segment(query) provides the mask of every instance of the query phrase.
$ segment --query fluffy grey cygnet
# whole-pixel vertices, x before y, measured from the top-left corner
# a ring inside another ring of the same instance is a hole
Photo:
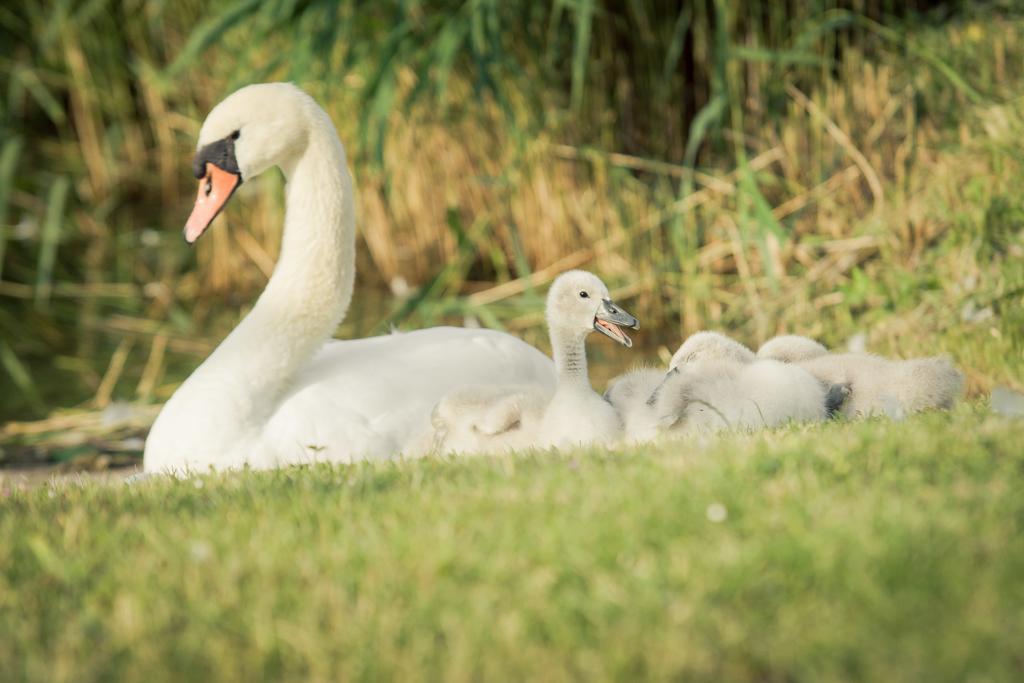
[[[728,360],[743,363],[753,362],[756,358],[754,352],[744,345],[721,333],[710,331],[702,331],[693,334],[687,338],[674,354],[669,364],[670,371],[682,364],[698,361],[715,360]]]
[[[899,419],[907,414],[929,409],[950,409],[962,393],[964,380],[962,373],[946,357],[933,357],[902,360],[892,360],[868,353],[829,353],[816,341],[796,335],[788,335],[769,340],[758,350],[758,357],[776,359],[792,363],[806,370],[824,382],[849,386],[849,395],[839,410],[848,417],[861,417],[883,415]]]
[[[801,368],[772,360],[758,360],[746,363],[724,360],[707,360],[681,364],[672,370],[656,393],[653,406],[661,429],[689,432],[713,432],[725,429],[748,430],[776,426],[790,422],[813,422],[825,420],[828,416],[826,405],[826,387],[816,378]]]
[[[651,440],[659,434],[719,431],[723,429],[752,429],[775,426],[792,421],[822,421],[829,415],[830,388],[802,369],[773,360],[759,360],[750,349],[723,334],[712,332],[699,332],[688,338],[673,355],[668,373],[660,376],[653,370],[638,370],[620,377],[612,383],[606,395],[623,420],[627,439],[635,441]]]
[[[451,392],[440,400],[433,412],[433,451],[448,453],[492,453],[531,447],[568,447],[593,443],[611,445],[622,435],[622,422],[614,408],[592,389],[588,376],[585,339],[596,330],[627,347],[633,344],[622,328],[638,329],[639,321],[612,301],[605,283],[591,273],[576,270],[561,274],[551,286],[546,303],[546,314],[556,370],[555,392],[536,386],[468,386]]]
[[[652,368],[639,368],[626,373],[612,380],[604,395],[605,400],[610,403],[621,419],[624,439],[628,442],[644,442],[653,440],[657,436],[659,428],[656,415],[653,408],[658,389],[666,379],[666,374],[663,370]]]
[[[817,341],[800,335],[782,335],[773,338],[764,343],[757,351],[757,357],[777,360],[789,363],[807,360],[829,354],[828,349]]]

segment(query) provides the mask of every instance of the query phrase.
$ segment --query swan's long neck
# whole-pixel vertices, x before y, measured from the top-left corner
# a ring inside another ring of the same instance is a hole
[[[582,389],[590,390],[585,344],[586,333],[561,329],[552,325],[550,332],[553,356],[556,370],[557,387],[559,391]]]
[[[354,277],[355,223],[352,183],[343,151],[332,123],[321,110],[310,112],[309,140],[302,155],[281,165],[286,177],[286,215],[280,256],[271,279],[251,311],[178,391],[178,407],[199,411],[213,400],[233,407],[232,423],[258,426],[275,408],[295,373],[329,337],[345,315],[352,296]]]

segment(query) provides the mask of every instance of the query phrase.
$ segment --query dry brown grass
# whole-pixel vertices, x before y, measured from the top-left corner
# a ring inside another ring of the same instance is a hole
[[[747,131],[745,139],[758,185],[782,231],[770,232],[750,212],[751,197],[738,180],[740,173],[724,164],[695,175],[695,194],[675,200],[671,183],[690,172],[676,165],[563,144],[569,132],[552,128],[521,142],[495,109],[467,103],[463,115],[440,123],[424,112],[393,115],[383,170],[370,167],[357,147],[351,160],[358,183],[361,233],[360,286],[388,285],[399,279],[418,286],[456,257],[458,246],[450,225],[453,214],[477,244],[477,261],[457,290],[470,311],[540,287],[566,267],[588,267],[627,287],[640,316],[668,324],[653,333],[664,345],[702,328],[727,328],[751,344],[780,331],[798,331],[836,341],[856,323],[843,288],[856,268],[875,278],[883,269],[893,278],[922,267],[933,268],[951,298],[964,278],[984,280],[984,265],[972,258],[976,245],[968,238],[936,255],[932,248],[951,230],[955,214],[979,217],[985,209],[961,190],[972,178],[987,177],[986,198],[1010,191],[1020,160],[1001,152],[1023,124],[1018,107],[960,104],[965,115],[952,141],[947,128],[918,109],[921,92],[932,75],[866,59],[851,48],[834,79],[807,94],[792,85],[786,116]],[[209,241],[197,248],[198,269],[172,283],[180,297],[230,292],[242,300],[265,281],[277,252],[282,209],[279,179],[272,177],[250,184]],[[943,349],[942,334],[957,318],[933,315],[936,303],[922,303],[868,329],[870,346],[905,355]],[[702,232],[687,264],[674,261],[665,226],[675,216],[683,216]],[[325,103],[345,140],[356,140],[351,97],[336,89]],[[1016,50],[1016,33],[1008,23],[985,37],[993,58]],[[510,320],[513,327],[539,323],[536,313]],[[516,273],[517,249],[532,271]],[[954,41],[972,29],[949,29]],[[977,386],[991,383],[983,372]]]
[[[567,267],[586,267],[602,274],[645,322],[644,342],[662,356],[686,334],[705,328],[725,329],[751,345],[779,331],[802,332],[838,345],[857,332],[866,332],[870,349],[902,355],[948,351],[969,367],[975,391],[999,381],[1019,384],[1019,365],[1006,360],[1020,349],[1020,335],[998,310],[993,319],[965,321],[960,310],[968,302],[983,310],[1021,285],[1013,254],[994,261],[979,254],[987,212],[994,202],[1017,196],[1024,108],[1012,95],[1018,78],[1007,65],[1021,58],[1020,21],[995,18],[983,25],[949,23],[922,38],[945,50],[982,85],[987,96],[977,103],[943,81],[941,74],[889,49],[845,48],[842,62],[816,85],[790,79],[784,103],[765,104],[770,69],[753,62],[730,62],[746,85],[743,109],[722,134],[727,143],[707,148],[699,173],[675,163],[577,144],[579,131],[552,105],[538,129],[533,104],[513,99],[510,114],[476,97],[467,83],[453,79],[444,113],[422,106],[392,112],[382,168],[375,167],[358,131],[359,79],[353,73],[332,84],[302,83],[328,108],[347,144],[359,191],[361,292],[424,284],[442,270],[458,265],[430,301],[397,322],[415,326],[472,316],[504,325],[543,345],[539,297],[529,295]],[[64,158],[77,200],[61,228],[59,249],[76,253],[75,269],[39,286],[5,277],[0,294],[6,300],[75,301],[74,309],[39,310],[23,327],[54,347],[73,330],[74,348],[55,361],[74,370],[98,406],[125,392],[144,399],[164,397],[177,379],[174,362],[191,367],[230,321],[261,289],[276,259],[283,210],[280,177],[272,173],[245,185],[218,227],[190,254],[165,227],[183,221],[194,191],[185,171],[202,113],[228,91],[231,76],[220,58],[236,45],[211,50],[208,74],[174,90],[148,71],[135,81],[143,111],[128,119],[116,113],[131,96],[120,82],[101,98],[95,88],[73,86],[67,115],[80,153]],[[72,33],[57,45],[78,83],[89,83],[94,69]],[[394,305],[373,298],[347,330],[366,334],[391,319]],[[43,221],[45,199],[16,190],[10,196],[12,215]],[[455,226],[469,236],[476,249],[460,255]],[[141,36],[132,47],[160,62]],[[185,39],[173,33],[166,40],[172,54]],[[415,75],[403,72],[401,87],[414,87]]]

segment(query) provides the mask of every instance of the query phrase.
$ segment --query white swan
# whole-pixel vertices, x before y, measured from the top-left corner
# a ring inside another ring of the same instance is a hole
[[[946,357],[937,357],[902,360],[891,360],[867,353],[830,353],[816,341],[801,336],[790,335],[769,340],[758,350],[758,356],[790,361],[826,382],[849,385],[849,398],[842,404],[841,411],[850,418],[881,415],[899,419],[910,413],[933,408],[947,409],[952,407],[963,390],[963,376]]]
[[[553,394],[542,386],[484,386],[459,388],[443,398],[434,411],[437,450],[449,453],[491,453],[531,447],[566,447],[596,443],[610,444],[617,440],[621,432],[621,422],[613,407],[592,389],[588,378],[585,339],[595,329],[628,347],[633,343],[619,326],[638,329],[638,321],[611,301],[606,286],[598,277],[584,271],[570,271],[559,276],[551,286],[546,302],[546,315],[558,381]]]
[[[348,309],[354,281],[355,219],[353,188],[341,143],[327,114],[306,94],[288,83],[250,85],[231,95],[213,109],[201,128],[193,171],[200,180],[197,201],[184,233],[191,244],[203,233],[239,184],[276,165],[286,175],[286,215],[280,257],[269,283],[249,314],[175,393],[162,410],[147,439],[144,458],[145,472],[181,472],[249,466],[260,468],[315,461],[349,461],[393,456],[406,448],[414,435],[429,427],[430,410],[445,393],[465,382],[554,384],[553,364],[540,352],[512,336],[493,331],[440,328],[353,341],[327,341]]]

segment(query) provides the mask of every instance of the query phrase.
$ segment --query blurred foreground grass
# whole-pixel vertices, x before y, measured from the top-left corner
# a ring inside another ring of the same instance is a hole
[[[1018,681],[1024,670],[1020,641],[1024,623],[1024,422],[1003,420],[965,404],[952,414],[927,414],[907,420],[848,423],[623,450],[309,468],[144,482],[133,486],[90,483],[2,492],[0,523],[0,679],[5,681],[194,680],[602,680],[679,679],[691,681]]]

